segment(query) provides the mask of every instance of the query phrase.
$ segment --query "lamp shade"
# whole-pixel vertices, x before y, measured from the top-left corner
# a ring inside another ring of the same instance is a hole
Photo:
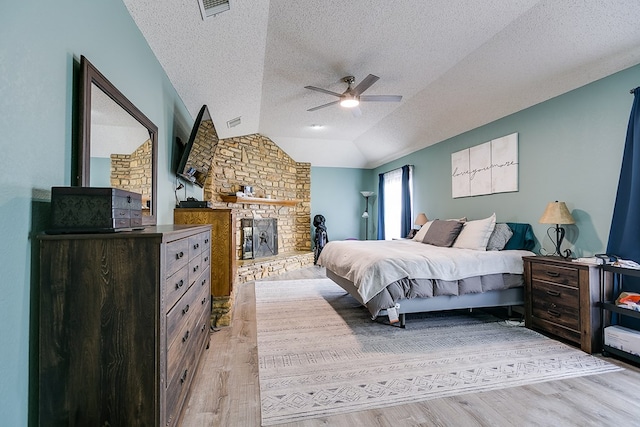
[[[417,225],[421,226],[427,223],[428,221],[428,219],[425,213],[419,213],[416,218],[414,222],[415,225]]]
[[[365,197],[369,197],[375,194],[373,191],[361,191],[361,194]]]
[[[544,212],[539,220],[539,223],[544,224],[575,224],[575,221],[568,209],[565,202],[560,202],[556,201],[554,202],[549,202]]]

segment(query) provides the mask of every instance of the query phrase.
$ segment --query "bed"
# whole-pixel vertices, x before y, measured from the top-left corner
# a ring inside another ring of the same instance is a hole
[[[531,250],[535,244],[530,224],[510,223],[496,224],[494,216],[478,221],[431,221],[413,239],[357,241],[353,240],[327,242],[319,257],[318,264],[326,268],[327,277],[339,285],[368,309],[373,319],[387,315],[391,321],[405,327],[406,314],[411,313],[458,309],[522,305],[524,301],[523,290],[523,264],[522,257],[535,255]],[[429,227],[440,230],[444,222],[458,222],[457,226],[444,224],[445,229],[458,228],[449,233],[444,240],[432,237],[436,234],[429,231]],[[497,246],[489,243],[499,230],[503,233]]]

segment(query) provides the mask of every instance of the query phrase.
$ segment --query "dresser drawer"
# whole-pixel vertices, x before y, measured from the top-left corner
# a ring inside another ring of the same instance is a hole
[[[188,266],[184,266],[184,267],[167,279],[164,290],[165,298],[165,306],[167,310],[170,310],[175,304],[184,294],[190,286],[189,277],[189,271]]]
[[[541,263],[532,263],[531,268],[532,279],[546,281],[571,286],[577,288],[578,286],[578,279],[579,273],[577,269],[557,265],[553,265]]]
[[[167,377],[171,378],[177,368],[177,365],[183,354],[192,352],[191,347],[196,338],[194,336],[198,320],[205,311],[210,312],[211,298],[208,286],[200,286],[200,280],[194,284],[167,315]],[[208,275],[207,270],[203,276]]]
[[[189,260],[189,241],[185,238],[168,243],[166,247],[166,263],[167,277],[172,275],[186,265]]]
[[[202,263],[202,254],[199,254],[192,257],[189,261],[189,276],[190,284],[193,284],[201,275],[204,270]]]
[[[202,253],[202,233],[189,237],[189,253],[190,257],[193,257]]]
[[[579,301],[579,292],[577,288],[569,286],[551,284],[534,280],[532,283],[532,316],[576,330],[580,330]]]
[[[202,234],[202,248],[203,252],[207,251],[207,253],[210,249],[211,245],[211,233],[207,233],[209,232]]]

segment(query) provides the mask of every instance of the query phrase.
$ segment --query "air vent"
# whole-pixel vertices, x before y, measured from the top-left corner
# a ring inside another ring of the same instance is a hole
[[[228,128],[232,128],[241,124],[241,116],[237,117],[228,121],[227,120],[227,124]]]
[[[198,0],[203,20],[210,17],[214,16],[230,9],[230,0]]]

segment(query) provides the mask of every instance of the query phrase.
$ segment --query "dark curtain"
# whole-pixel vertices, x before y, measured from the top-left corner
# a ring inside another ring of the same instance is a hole
[[[635,261],[640,263],[640,227],[638,219],[640,215],[640,86],[632,91],[634,99],[629,120],[617,192],[607,248],[607,253]],[[640,277],[625,276],[622,283],[618,283],[618,276],[615,275],[615,287],[620,291],[640,292]],[[640,320],[625,316],[620,316],[618,320],[612,319],[621,325],[637,329],[640,329]],[[617,298],[618,294],[612,297]],[[622,284],[622,289],[618,288]]]
[[[385,230],[384,209],[384,175],[382,172],[379,176],[378,199],[378,216],[377,239],[380,240],[385,240],[385,233],[384,228]]]
[[[411,198],[410,183],[410,166],[406,165],[402,167],[401,196],[402,194],[401,218],[401,237],[407,236],[412,226]]]
[[[633,90],[634,98],[630,116],[623,155],[622,164],[615,203],[607,248],[607,253],[616,255],[624,259],[630,259],[640,263],[640,203],[640,87]]]

